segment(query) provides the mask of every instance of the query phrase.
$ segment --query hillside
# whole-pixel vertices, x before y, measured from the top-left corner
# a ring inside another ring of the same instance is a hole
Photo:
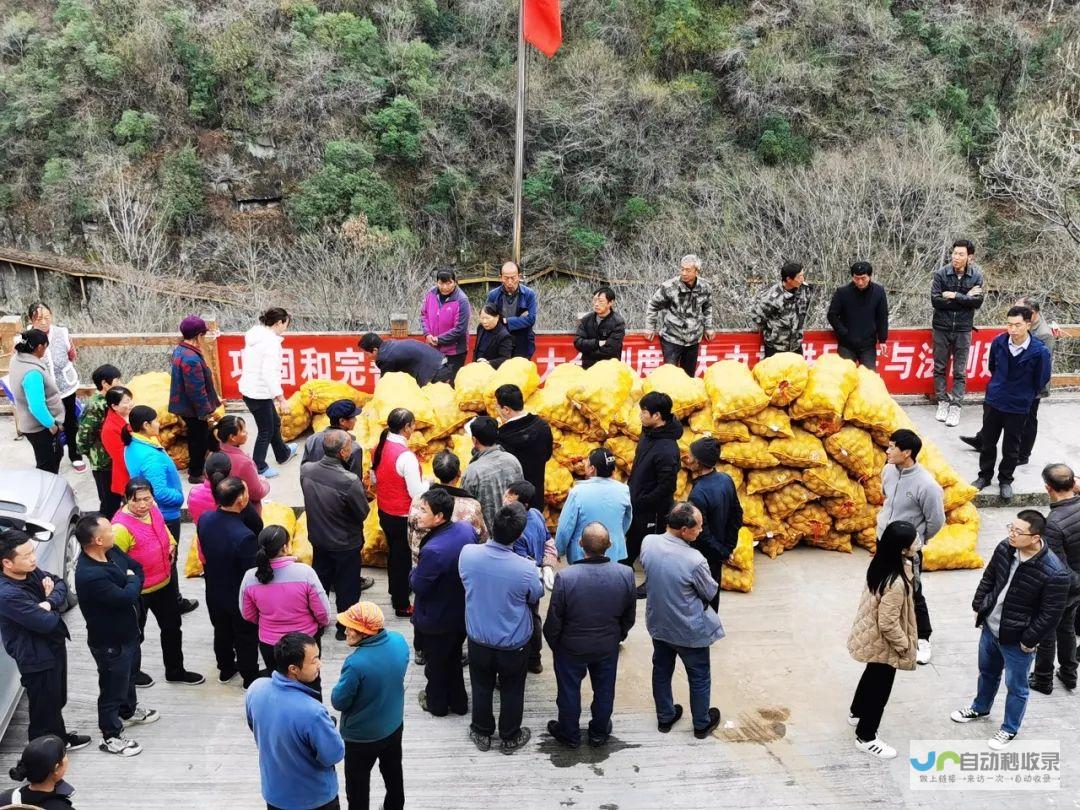
[[[745,324],[744,300],[788,258],[803,261],[823,288],[844,279],[849,261],[868,258],[891,292],[898,322],[925,323],[927,277],[955,236],[974,239],[998,304],[1026,291],[1046,296],[1058,321],[1080,318],[1075,271],[1080,252],[1080,17],[1075,2],[889,2],[885,0],[781,0],[723,3],[712,0],[564,0],[564,47],[553,60],[530,56],[524,268],[574,267],[614,279],[633,320],[655,281],[670,274],[682,253],[699,252],[720,282],[724,323]],[[286,290],[312,326],[384,325],[387,309],[417,296],[435,263],[471,269],[502,260],[510,246],[516,4],[513,0],[123,0],[0,0],[0,241],[129,265],[146,274],[177,275],[260,290],[252,310]],[[578,284],[548,288],[540,326],[559,329],[582,305]],[[170,318],[177,302],[142,302],[147,320]]]

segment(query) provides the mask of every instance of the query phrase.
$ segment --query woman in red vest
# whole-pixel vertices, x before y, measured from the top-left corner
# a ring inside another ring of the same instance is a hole
[[[387,540],[388,548],[387,566],[390,598],[397,617],[411,617],[409,576],[412,568],[412,558],[408,540],[408,517],[413,500],[428,488],[422,478],[418,459],[408,448],[407,443],[415,428],[415,419],[412,412],[404,408],[396,408],[389,413],[387,424],[373,453],[372,474],[380,523]]]
[[[112,462],[111,471],[110,491],[118,503],[122,500],[129,477],[124,457],[125,446],[122,437],[124,430],[128,428],[128,416],[134,405],[132,394],[126,387],[115,385],[105,395],[107,414],[101,428],[101,442]],[[117,510],[113,509],[113,513],[104,515],[110,522]]]

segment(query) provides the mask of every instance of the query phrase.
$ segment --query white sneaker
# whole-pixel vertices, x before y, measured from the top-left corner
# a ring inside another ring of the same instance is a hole
[[[954,722],[961,723],[967,723],[985,718],[988,714],[980,714],[969,707],[953,711],[950,715],[950,719]]]
[[[1005,731],[1000,728],[997,733],[988,741],[988,745],[993,750],[998,751],[1006,749],[1017,735]]]
[[[939,401],[935,417],[937,421],[944,422],[949,414],[950,404],[948,401]]]
[[[855,743],[855,747],[859,750],[882,759],[891,759],[896,757],[897,750],[878,738],[871,741],[866,742],[856,739]]]
[[[133,725],[140,725],[153,723],[160,719],[160,715],[157,710],[145,708],[137,706],[132,716],[121,721],[125,727]]]
[[[142,752],[141,746],[137,742],[125,738],[121,736],[116,736],[108,739],[103,739],[99,745],[99,749],[106,753],[127,757],[134,757]]]
[[[924,665],[930,662],[932,654],[932,649],[930,640],[918,639],[916,659],[918,664]]]
[[[947,427],[955,427],[959,424],[961,412],[961,407],[958,405],[951,405],[948,410],[947,416],[945,423]]]
[[[849,713],[847,720],[849,726],[856,727],[859,723],[860,719],[852,714]]]

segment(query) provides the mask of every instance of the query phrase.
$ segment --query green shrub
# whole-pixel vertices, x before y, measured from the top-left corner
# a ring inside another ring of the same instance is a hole
[[[165,15],[165,21],[170,31],[171,45],[176,57],[185,70],[185,83],[188,95],[188,110],[195,122],[211,128],[220,124],[220,107],[217,96],[220,81],[214,70],[214,61],[212,56],[202,45],[195,41],[185,18],[178,12],[169,11]]]
[[[731,47],[736,41],[731,29],[740,22],[741,14],[730,6],[702,7],[698,0],[662,0],[653,20],[649,49],[651,55],[670,68],[685,69],[695,63],[703,56]]]
[[[125,146],[128,154],[135,158],[143,156],[148,150],[150,145],[157,140],[159,131],[159,120],[157,116],[151,113],[142,113],[136,110],[128,109],[123,112],[120,119],[113,129],[113,134],[118,143]]]
[[[286,206],[293,223],[301,230],[312,230],[328,225],[338,225],[349,215],[364,213],[369,225],[375,227],[394,228],[399,224],[401,217],[396,197],[391,187],[371,168],[375,159],[364,144],[347,141],[330,141],[324,149],[324,162],[321,169],[301,183],[296,193],[290,196]]]
[[[431,188],[424,209],[430,215],[445,215],[455,209],[459,196],[470,189],[472,185],[467,176],[453,168],[448,168],[439,174]]]
[[[14,207],[15,203],[15,196],[14,189],[8,184],[0,183],[0,211],[7,211]]]
[[[55,157],[51,157],[45,163],[42,169],[41,182],[43,188],[49,188],[61,186],[67,183],[71,178],[74,167],[73,163],[70,159]]]
[[[811,146],[806,138],[792,133],[790,122],[782,116],[774,114],[766,117],[755,150],[758,157],[765,165],[803,164],[808,162],[811,156]]]
[[[359,18],[349,12],[321,14],[315,19],[313,28],[309,36],[322,46],[340,53],[349,65],[355,69],[364,68],[378,71],[383,61],[383,54],[377,30],[372,22],[366,17]]]
[[[595,258],[605,248],[606,238],[602,233],[583,227],[577,226],[570,229],[571,242],[578,253],[590,259]]]
[[[324,148],[324,165],[338,169],[346,173],[351,173],[370,168],[374,165],[374,157],[365,144],[359,142],[338,140],[328,142]]]
[[[412,40],[405,43],[393,43],[390,48],[390,60],[394,73],[393,83],[402,94],[421,101],[432,97],[437,93],[433,69],[436,59],[436,53],[432,47],[421,40]]]
[[[415,162],[421,156],[421,136],[426,124],[417,105],[406,96],[396,96],[387,107],[370,114],[367,118],[367,124],[376,139],[378,153],[383,156],[407,162]]]
[[[632,229],[638,227],[655,216],[655,208],[644,198],[640,196],[630,196],[621,206],[615,220],[617,225],[625,229]]]
[[[188,231],[195,228],[207,210],[203,180],[203,168],[194,148],[187,145],[178,151],[166,154],[162,166],[162,190],[165,220],[173,227],[179,230]]]

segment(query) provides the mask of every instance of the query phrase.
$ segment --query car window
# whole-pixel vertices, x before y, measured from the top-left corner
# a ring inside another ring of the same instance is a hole
[[[23,504],[4,500],[0,500],[0,511],[18,514],[26,514],[26,508]]]

